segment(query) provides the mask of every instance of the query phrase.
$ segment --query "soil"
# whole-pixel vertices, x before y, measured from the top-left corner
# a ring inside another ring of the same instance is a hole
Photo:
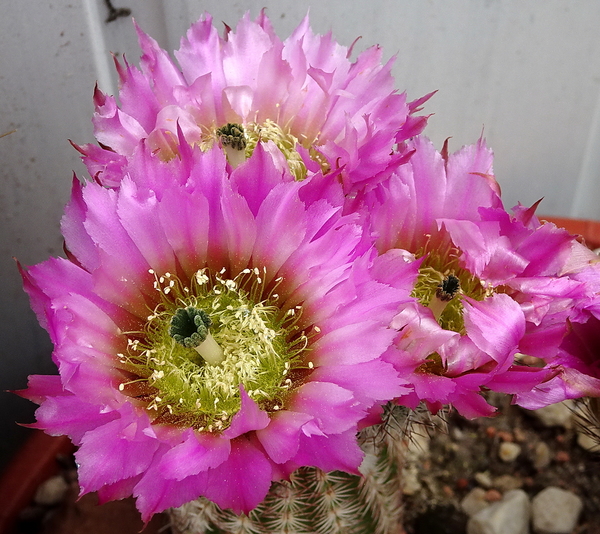
[[[545,426],[528,411],[509,405],[506,399],[497,400],[502,415],[492,418],[469,421],[454,413],[446,414],[442,424],[438,421],[436,429],[424,424],[415,430],[415,436],[426,435],[430,436],[416,466],[418,490],[408,490],[404,498],[404,529],[406,534],[465,534],[468,517],[461,510],[460,502],[470,490],[478,486],[486,488],[486,500],[493,501],[501,498],[502,492],[520,487],[532,497],[547,486],[556,486],[572,491],[584,499],[584,509],[577,529],[573,534],[600,534],[600,454],[590,452],[577,445],[577,427]],[[138,534],[144,527],[132,499],[98,505],[94,493],[77,499],[78,489],[72,456],[60,458],[63,476],[69,485],[66,497],[60,505],[50,507],[30,506],[22,512],[15,534]],[[169,534],[168,517],[160,513],[145,527],[144,534]],[[498,454],[502,442],[516,443],[522,450],[514,461],[503,461]],[[546,461],[540,466],[539,448],[541,443],[546,444]]]
[[[430,435],[429,452],[418,466],[419,490],[412,495],[404,495],[405,511],[404,527],[407,534],[465,534],[468,517],[461,509],[460,502],[472,489],[479,486],[487,490],[486,499],[491,502],[500,499],[503,492],[512,489],[522,488],[532,498],[547,486],[556,486],[573,492],[583,499],[584,507],[577,530],[571,534],[600,534],[600,453],[587,451],[577,444],[578,429],[598,423],[576,417],[570,428],[545,425],[529,411],[510,405],[507,398],[498,399],[493,403],[500,408],[500,416],[469,421],[454,413],[445,415],[445,429],[423,429]],[[503,441],[518,444],[522,451],[514,461],[503,461],[498,454]],[[545,465],[540,466],[540,446],[548,452]]]

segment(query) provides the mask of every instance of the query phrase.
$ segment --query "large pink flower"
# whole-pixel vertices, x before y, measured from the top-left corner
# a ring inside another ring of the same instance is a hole
[[[449,156],[437,152],[425,138],[416,138],[410,147],[414,152],[408,164],[399,167],[394,176],[365,199],[380,253],[400,248],[419,264],[419,277],[413,293],[415,302],[401,310],[392,323],[400,332],[395,344],[386,357],[414,387],[413,392],[402,400],[412,406],[424,399],[433,409],[449,402],[470,418],[494,411],[479,394],[485,388],[516,394],[530,392],[533,387],[559,373],[555,359],[574,323],[586,323],[590,316],[588,309],[596,301],[600,272],[596,256],[565,231],[549,223],[541,224],[534,216],[534,208],[516,207],[513,217],[504,210],[492,168],[492,154],[482,141]],[[530,367],[518,364],[523,354],[532,357],[543,365]],[[543,404],[555,402],[553,396],[547,396]]]
[[[36,426],[51,434],[68,434],[76,445],[81,492],[98,491],[102,500],[118,499],[133,493],[144,519],[165,508],[177,506],[203,495],[225,508],[246,512],[262,501],[271,483],[303,465],[356,472],[362,456],[355,438],[358,423],[375,404],[400,395],[405,391],[393,366],[378,358],[392,344],[395,332],[387,327],[399,304],[407,299],[416,270],[391,255],[378,256],[365,240],[362,228],[323,199],[312,198],[305,182],[296,182],[260,145],[246,162],[230,173],[221,149],[177,148],[181,155],[167,163],[143,145],[132,156],[118,189],[76,182],[62,225],[69,259],[56,258],[23,270],[25,286],[37,315],[50,334],[60,376],[32,376],[23,395],[39,403]],[[406,272],[405,283],[398,279],[398,268]]]
[[[337,44],[330,35],[319,36],[312,33],[307,17],[283,43],[275,34],[268,18],[262,12],[255,22],[245,15],[234,31],[228,28],[221,38],[208,15],[192,26],[175,54],[179,68],[154,40],[138,29],[139,42],[143,52],[140,68],[117,62],[120,81],[120,107],[113,97],[96,90],[94,123],[96,136],[103,148],[91,144],[80,148],[91,174],[105,185],[116,185],[126,158],[132,154],[141,139],[148,139],[148,145],[164,159],[172,158],[178,146],[177,127],[181,128],[188,143],[207,149],[216,143],[231,145],[231,126],[242,139],[240,150],[248,156],[259,142],[270,140],[284,153],[294,176],[299,179],[316,172],[336,172],[336,180],[341,179],[347,193],[373,185],[388,175],[391,169],[406,157],[405,140],[420,132],[426,124],[427,117],[413,115],[430,95],[408,104],[405,95],[396,93],[391,73],[392,60],[383,66],[379,47],[369,48],[352,63],[348,58],[352,50]]]

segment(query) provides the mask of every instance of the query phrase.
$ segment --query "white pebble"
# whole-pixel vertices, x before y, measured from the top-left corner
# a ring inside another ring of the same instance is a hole
[[[543,469],[549,465],[552,459],[552,454],[549,446],[544,442],[539,442],[535,447],[533,454],[533,466],[539,470]]]
[[[34,497],[34,502],[39,505],[48,506],[56,505],[63,501],[69,486],[62,476],[57,475],[46,480],[38,487]]]
[[[532,511],[533,527],[536,534],[570,534],[576,527],[583,505],[582,499],[573,493],[554,486],[551,486],[544,489],[533,498],[532,503]]]
[[[493,483],[492,478],[488,470],[483,472],[479,472],[475,473],[474,477],[477,483],[482,487],[487,489],[491,488]]]
[[[492,504],[482,510],[469,519],[467,526],[467,534],[529,534],[529,523],[531,506],[527,494],[522,490],[518,489],[509,491],[503,496],[502,500]]]
[[[573,424],[573,410],[575,406],[574,402],[571,400],[565,400],[565,401],[547,406],[530,412],[533,415],[546,427],[554,427],[556,426],[568,429],[572,428]]]
[[[462,500],[460,504],[462,509],[470,518],[488,506],[490,504],[485,500],[486,494],[486,490],[480,487],[476,487],[469,492]]]
[[[498,454],[500,459],[504,462],[510,462],[514,461],[518,457],[521,452],[521,448],[518,444],[511,442],[504,442],[500,444]]]

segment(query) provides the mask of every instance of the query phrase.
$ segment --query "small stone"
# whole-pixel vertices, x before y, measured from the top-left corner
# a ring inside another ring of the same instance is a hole
[[[417,467],[412,465],[403,469],[402,479],[403,481],[403,486],[402,488],[403,494],[408,496],[413,495],[419,492],[422,488],[421,484],[419,480],[419,473]]]
[[[462,510],[470,517],[471,517],[488,506],[489,504],[485,497],[487,492],[482,488],[477,487],[470,491],[462,500],[460,504]]]
[[[446,497],[451,498],[454,496],[454,492],[452,488],[448,485],[443,485],[442,490],[442,491]]]
[[[551,451],[549,446],[544,442],[539,442],[535,447],[533,453],[533,465],[535,469],[539,470],[543,469],[549,465],[551,461],[552,457]]]
[[[514,461],[518,457],[521,452],[521,448],[517,443],[506,441],[502,443],[501,442],[498,453],[500,459],[504,462],[510,462]]]
[[[53,506],[58,504],[63,501],[69,486],[62,476],[57,475],[46,480],[38,487],[34,497],[34,502],[39,505],[48,506]]]
[[[529,530],[530,508],[530,503],[527,494],[522,490],[518,489],[507,492],[501,500],[488,506],[477,513],[470,518],[467,525],[467,534],[528,534]]]
[[[485,500],[488,502],[496,502],[501,500],[502,498],[502,493],[499,491],[495,489],[490,489],[485,492]]]
[[[500,431],[496,433],[498,434],[497,435],[500,440],[504,442],[512,442],[514,441],[514,437],[512,433],[510,432],[504,431]]]
[[[469,482],[467,478],[461,477],[456,480],[456,488],[460,490],[466,489],[469,486]]]
[[[502,492],[506,492],[512,490],[521,488],[523,485],[523,481],[518,477],[507,474],[496,477],[493,481],[493,486]]]
[[[570,456],[568,452],[566,451],[558,451],[555,456],[556,461],[561,463],[565,463],[570,461]]]
[[[553,486],[544,489],[533,498],[532,503],[532,515],[534,532],[537,534],[570,534],[576,527],[583,505],[581,498],[569,491]]]
[[[527,441],[527,433],[523,430],[519,428],[515,428],[513,431],[514,436],[516,441],[521,443]]]
[[[460,429],[457,427],[453,427],[451,430],[452,435],[453,439],[457,441],[461,441],[464,440],[465,436],[465,432],[464,432]]]
[[[565,401],[547,406],[530,412],[532,414],[546,427],[551,427],[558,426],[567,429],[572,428],[573,420],[573,410],[575,406],[574,402],[571,400],[565,400]]]
[[[490,488],[493,484],[491,476],[488,470],[484,472],[479,472],[475,473],[474,477],[477,483],[483,488]]]

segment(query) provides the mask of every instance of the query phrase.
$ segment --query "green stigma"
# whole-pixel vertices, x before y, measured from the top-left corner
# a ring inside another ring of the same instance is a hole
[[[453,299],[460,289],[460,279],[452,274],[450,274],[442,280],[438,287],[436,291],[436,298],[443,302],[448,302]]]
[[[226,125],[216,130],[216,132],[223,147],[230,147],[235,150],[240,151],[245,150],[247,144],[243,126],[236,123],[227,123]]]
[[[212,323],[209,316],[203,310],[199,310],[191,306],[184,308],[178,308],[171,320],[171,325],[169,329],[169,335],[178,343],[187,348],[195,348],[205,341],[209,332],[208,330]]]
[[[246,157],[246,151],[247,141],[243,126],[236,123],[227,123],[226,125],[216,130],[216,134],[231,166],[235,168],[245,161]]]
[[[178,308],[172,318],[170,323],[169,334],[177,343],[187,348],[193,348],[207,363],[215,365],[220,364],[224,358],[223,350],[214,339],[208,330],[213,323],[207,313],[192,306],[184,308]]]

